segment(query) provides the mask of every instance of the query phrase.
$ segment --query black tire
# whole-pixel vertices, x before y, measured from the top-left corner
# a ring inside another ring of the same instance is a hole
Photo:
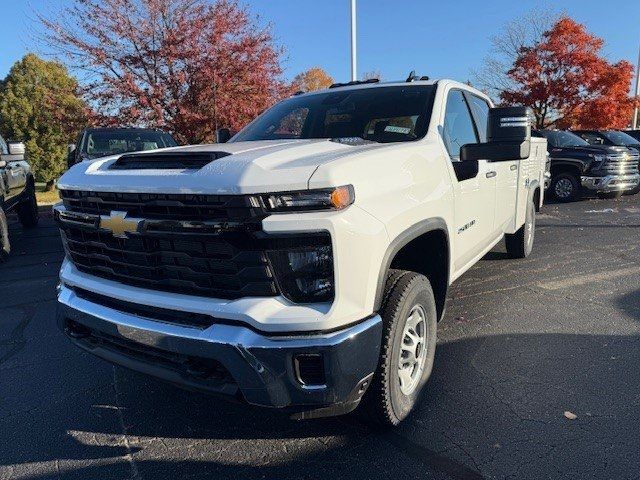
[[[33,228],[38,225],[39,217],[38,207],[35,192],[35,184],[31,181],[26,189],[27,198],[24,200],[17,206],[16,211],[20,222],[24,228]]]
[[[8,234],[8,224],[2,202],[0,198],[0,263],[4,261],[8,255],[10,251],[10,246]]]
[[[437,312],[432,288],[428,279],[424,276],[414,272],[395,270],[391,270],[387,278],[381,314],[383,322],[383,333],[379,363],[371,385],[363,398],[363,407],[367,409],[372,420],[383,426],[389,427],[397,425],[408,416],[418,403],[424,386],[429,378],[433,367],[436,346],[437,324]],[[401,355],[404,360],[408,360],[404,354],[408,350],[402,346],[412,348],[420,363],[406,369],[412,372],[409,376],[410,382],[401,385],[400,366]],[[412,330],[416,337],[410,336],[411,332],[405,334],[405,328],[408,324],[410,313],[416,313],[417,317],[423,320],[419,322],[424,328],[424,336],[420,335],[421,326]],[[415,337],[422,341],[415,342],[415,348],[406,343]]]
[[[536,211],[533,199],[528,202],[526,213],[525,224],[514,234],[505,234],[505,241],[507,252],[511,258],[525,258],[529,256],[533,247],[535,237]]]
[[[577,200],[581,193],[581,186],[579,180],[576,175],[569,173],[561,173],[553,177],[552,177],[549,189],[555,199],[561,202],[571,202]]]

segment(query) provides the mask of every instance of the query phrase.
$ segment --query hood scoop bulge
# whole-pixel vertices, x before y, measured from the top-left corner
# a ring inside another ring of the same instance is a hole
[[[176,151],[174,152],[140,153],[123,155],[110,166],[108,170],[151,170],[174,169],[182,170],[187,169],[197,170],[218,159],[231,155],[231,153],[225,152],[182,152]]]

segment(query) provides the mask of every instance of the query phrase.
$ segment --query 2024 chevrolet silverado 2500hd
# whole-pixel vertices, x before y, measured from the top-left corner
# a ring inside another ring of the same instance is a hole
[[[191,388],[238,397],[254,405],[288,408],[295,418],[347,413],[363,401],[380,422],[395,425],[409,414],[432,370],[436,343],[436,324],[443,314],[448,286],[506,236],[507,251],[514,257],[527,257],[533,245],[536,210],[542,205],[546,140],[530,138],[528,111],[523,108],[493,109],[487,96],[463,84],[444,80],[378,84],[352,84],[292,97],[273,106],[225,144],[181,147],[169,151],[138,153],[77,164],[58,181],[63,203],[54,208],[66,249],[59,290],[58,323],[75,344],[107,360]]]
[[[37,225],[39,216],[35,194],[35,182],[28,163],[25,158],[25,145],[19,142],[6,142],[0,135],[0,262],[10,253],[10,245],[8,231],[7,214],[12,211],[16,212],[19,220],[24,227],[29,228]]]
[[[534,137],[541,137],[547,139],[550,158],[551,181],[549,190],[556,199],[563,202],[573,201],[579,198],[583,190],[603,195],[630,193],[640,185],[640,175],[638,171],[639,154],[636,150],[622,146],[617,146],[600,144],[594,145],[572,132],[552,130],[541,130],[532,132]]]

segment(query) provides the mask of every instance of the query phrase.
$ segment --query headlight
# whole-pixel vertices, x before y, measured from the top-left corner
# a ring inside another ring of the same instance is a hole
[[[347,207],[353,203],[355,199],[354,188],[350,185],[333,188],[269,194],[262,195],[262,199],[267,209],[272,212],[292,212],[326,210],[341,210]]]
[[[332,300],[334,295],[334,279],[333,258],[330,237],[326,235],[317,239],[317,245],[274,250],[267,252],[282,295],[296,303],[305,303],[324,302]]]

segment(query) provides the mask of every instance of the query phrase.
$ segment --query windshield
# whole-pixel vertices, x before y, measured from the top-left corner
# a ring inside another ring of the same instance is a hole
[[[589,143],[580,137],[572,133],[564,131],[542,131],[541,133],[548,141],[550,146],[554,148],[562,148],[580,146],[589,146]]]
[[[177,146],[176,142],[170,134],[164,132],[151,130],[97,130],[95,131],[89,131],[85,136],[83,143],[81,154],[82,158],[95,158],[125,153],[129,152],[142,151]]]
[[[624,145],[622,146],[631,145],[640,145],[640,141],[627,134],[623,132],[617,131],[607,131],[602,133],[607,139],[616,145]]]
[[[413,86],[396,86],[343,90],[331,90],[321,93],[290,98],[275,105],[260,116],[235,136],[233,141],[279,140],[283,139],[358,138],[383,143],[413,141],[424,136],[428,128],[435,88],[433,85],[415,85]]]

